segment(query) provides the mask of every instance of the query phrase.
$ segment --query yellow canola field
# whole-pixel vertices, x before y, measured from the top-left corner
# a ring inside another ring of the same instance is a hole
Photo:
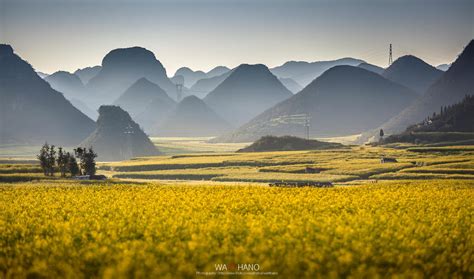
[[[83,185],[77,182],[43,182],[8,184],[0,184],[0,274],[6,278],[22,278],[27,277],[118,278],[195,277],[198,272],[216,272],[216,265],[226,264],[231,268],[244,264],[259,265],[259,272],[272,272],[282,278],[400,277],[453,278],[472,278],[474,271],[474,180],[433,180],[429,181],[392,181],[356,186],[328,188],[275,188],[264,186],[194,186],[147,184],[99,184]]]

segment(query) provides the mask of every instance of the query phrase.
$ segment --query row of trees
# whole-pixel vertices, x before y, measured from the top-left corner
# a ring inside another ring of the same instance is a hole
[[[74,149],[74,155],[68,152],[65,152],[61,146],[57,148],[53,145],[45,143],[42,147],[38,156],[37,157],[43,170],[45,176],[54,176],[55,172],[58,170],[63,178],[68,174],[72,176],[81,175],[94,175],[96,172],[96,166],[95,159],[97,155],[92,148],[81,148],[81,147]],[[80,159],[78,164],[76,158]]]

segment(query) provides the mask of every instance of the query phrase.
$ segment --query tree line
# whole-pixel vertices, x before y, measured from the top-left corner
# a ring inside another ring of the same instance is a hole
[[[37,157],[40,162],[41,167],[45,176],[53,176],[57,170],[61,175],[61,177],[65,177],[69,173],[71,177],[79,175],[95,175],[96,171],[96,164],[95,159],[97,155],[92,148],[86,148],[80,147],[73,149],[74,155],[69,152],[66,152],[61,146],[56,149],[55,145],[50,145],[46,142],[42,147]]]

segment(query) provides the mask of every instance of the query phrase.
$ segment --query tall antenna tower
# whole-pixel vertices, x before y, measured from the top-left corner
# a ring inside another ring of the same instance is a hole
[[[392,44],[390,44],[389,47],[389,59],[388,66],[389,66],[393,63],[392,50]]]

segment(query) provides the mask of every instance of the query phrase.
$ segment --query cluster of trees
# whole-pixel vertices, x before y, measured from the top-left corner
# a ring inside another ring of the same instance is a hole
[[[68,174],[72,176],[81,175],[94,175],[96,172],[96,166],[95,159],[97,155],[92,148],[81,148],[81,147],[74,149],[74,156],[69,152],[65,152],[61,146],[57,148],[53,145],[45,143],[42,147],[38,156],[37,157],[43,170],[45,176],[54,176],[56,171],[60,172],[61,176],[64,177]],[[76,158],[80,159],[78,164]]]
[[[458,126],[459,122],[458,115],[461,114],[466,117],[466,112],[472,110],[472,106],[474,103],[474,95],[466,95],[460,103],[458,103],[446,106],[441,106],[439,113],[433,112],[433,115],[424,119],[420,124],[414,126],[428,126],[434,123],[433,121],[443,122],[452,126]]]

